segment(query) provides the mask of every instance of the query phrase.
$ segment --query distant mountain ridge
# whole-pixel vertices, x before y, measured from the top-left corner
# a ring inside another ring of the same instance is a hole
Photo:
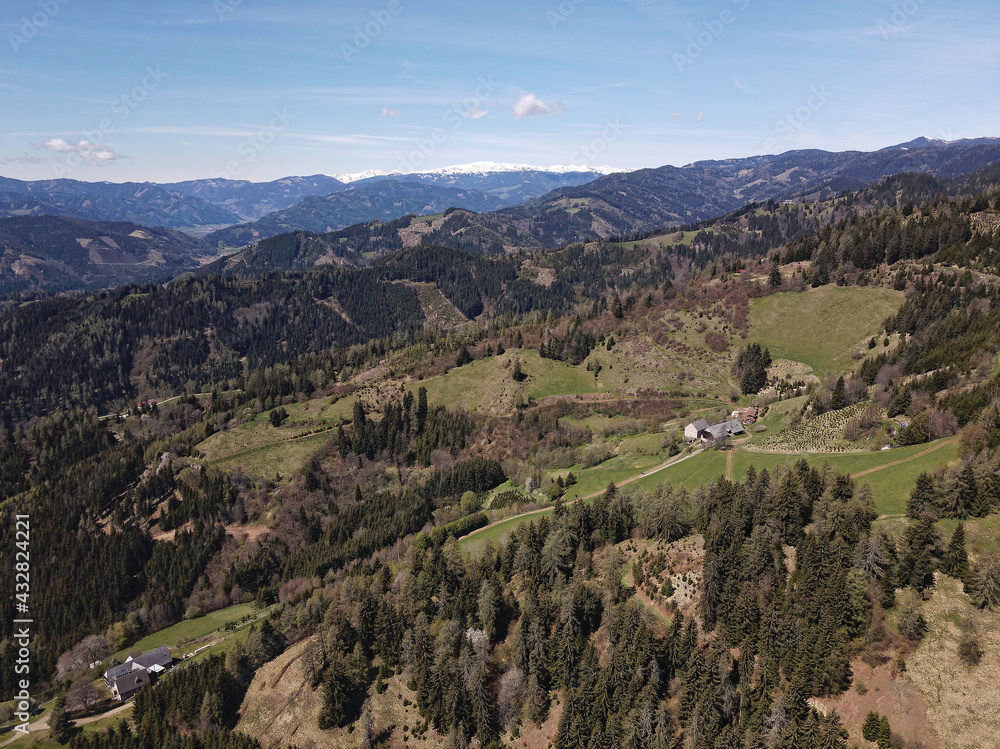
[[[221,229],[205,237],[206,242],[216,247],[243,247],[254,241],[290,231],[302,230],[320,233],[334,231],[359,223],[376,220],[390,221],[409,214],[423,215],[441,213],[450,208],[458,207],[486,213],[503,205],[502,200],[478,191],[387,179],[359,183],[327,196],[312,196],[305,198],[289,208],[269,214],[255,222]]]
[[[224,208],[199,198],[185,195],[151,183],[137,183],[85,182],[68,179],[47,180],[28,182],[0,177],[0,217],[20,216],[57,215],[91,221],[130,221],[145,225],[178,228],[227,225],[239,221],[239,216]]]
[[[639,205],[654,205],[658,191],[683,185],[697,195],[697,180],[683,181],[688,172],[672,167],[609,177],[600,190],[584,190],[583,198],[563,190],[525,207],[480,214],[455,208],[438,217],[404,217],[395,221],[360,224],[331,233],[294,232],[259,240],[244,250],[206,265],[198,272],[253,273],[293,268],[302,269],[331,263],[352,265],[410,247],[433,245],[488,254],[500,254],[514,250],[539,250],[591,239],[627,236],[627,232],[600,237],[591,228],[599,207],[604,214],[614,210],[628,221],[627,205],[613,206],[614,195],[624,204],[630,200]],[[822,221],[808,212],[810,208],[770,198],[759,202],[739,203],[739,208],[682,225],[686,231],[709,230],[717,238],[706,237],[698,244],[715,252],[728,252],[739,258],[765,254],[803,232],[817,231]],[[937,195],[972,196],[1000,184],[1000,159],[976,171],[945,179],[918,172],[893,174],[849,192],[859,211],[933,200]],[[839,181],[863,182],[858,178],[843,176],[812,184],[809,202],[828,200],[844,191],[829,187]],[[665,238],[668,245],[679,227],[677,222],[672,230],[657,231],[663,224],[634,234]],[[759,220],[753,217],[755,205],[763,208],[766,216]],[[671,216],[666,212],[651,215],[650,223]],[[778,170],[787,162],[764,160]],[[583,212],[589,213],[586,223],[574,221]],[[631,175],[638,179],[638,188],[627,185]],[[696,198],[689,199],[692,209],[699,207]],[[945,164],[942,171],[962,171]],[[839,218],[848,215],[840,208]]]
[[[454,207],[490,214],[477,220],[486,246],[495,247],[500,236],[506,247],[542,246],[554,247],[577,241],[607,238],[700,221],[730,212],[754,201],[795,199],[861,189],[888,175],[906,172],[928,174],[943,180],[961,176],[1000,160],[1000,139],[986,137],[951,142],[924,137],[871,152],[807,150],[618,172],[608,167],[554,166],[477,162],[406,174],[369,172],[335,176],[288,177],[263,183],[221,179],[195,180],[160,185],[152,183],[90,183],[67,179],[31,182],[0,178],[0,216],[59,215],[93,221],[129,221],[148,226],[164,226],[203,235],[217,229],[211,244],[235,248],[285,231],[304,230],[322,233],[358,223],[393,220],[408,214],[439,213]],[[463,228],[463,243],[471,233]],[[255,223],[236,226],[249,218]]]
[[[389,180],[408,181],[417,176],[430,183],[467,188],[469,180],[504,203],[487,218],[476,219],[493,233],[508,237],[507,248],[539,245],[551,248],[582,240],[602,239],[704,220],[725,214],[751,202],[797,199],[803,196],[862,189],[887,176],[905,172],[929,174],[942,179],[954,178],[1000,161],[1000,139],[986,138],[953,142],[919,139],[873,152],[804,150],[743,158],[695,162],[682,167],[668,166],[607,174],[584,184],[559,186],[537,198],[518,201],[512,199],[520,184],[529,183],[535,191],[546,181],[571,174],[517,172],[517,165],[500,165],[510,168],[478,177],[478,163],[414,175],[383,176],[357,180],[356,186],[379,184]],[[212,244],[234,247],[278,233],[279,229],[321,232],[339,226],[327,220],[327,226],[298,218],[303,211],[295,209],[271,221],[254,226],[253,234],[227,229],[212,235]],[[403,215],[403,210],[385,213],[386,220]],[[383,216],[355,214],[363,221]],[[450,206],[479,210],[467,203]]]
[[[287,208],[307,197],[317,195],[327,195],[340,190],[346,189],[347,185],[334,177],[320,174],[309,176],[292,176],[262,183],[251,182],[246,180],[208,179],[193,180],[161,185],[165,188],[212,203],[232,212],[244,220],[256,220],[269,213]]]
[[[130,283],[139,283],[173,276],[196,267],[211,256],[204,243],[178,231],[161,227],[153,228],[130,222],[95,222],[60,216],[24,216],[0,219],[0,292],[95,290]]]

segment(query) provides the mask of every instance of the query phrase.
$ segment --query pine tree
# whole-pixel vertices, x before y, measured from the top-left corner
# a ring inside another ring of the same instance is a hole
[[[68,743],[73,733],[73,728],[68,716],[66,709],[66,700],[65,696],[61,695],[56,699],[49,717],[49,737],[54,741],[61,744]]]
[[[862,727],[862,735],[865,740],[873,742],[877,741],[881,725],[880,715],[876,712],[870,711],[867,715]]]
[[[928,512],[936,515],[936,492],[933,480],[929,474],[923,472],[917,478],[907,502],[907,516],[913,519],[917,519]]]
[[[423,434],[425,427],[428,414],[428,409],[427,392],[425,387],[421,386],[418,390],[417,405],[416,410],[414,415],[415,429],[417,435]]]
[[[769,286],[773,289],[779,288],[782,284],[782,276],[777,261],[772,261],[772,262],[768,279]]]
[[[843,376],[838,378],[831,396],[830,409],[835,411],[842,409],[846,406],[845,391],[845,382]]]
[[[891,745],[891,727],[887,716],[881,716],[880,721],[880,725],[877,733],[876,740],[880,749],[888,749]]]
[[[964,582],[968,582],[970,578],[969,564],[965,537],[964,524],[959,523],[954,530],[942,560],[941,567],[942,572]]]

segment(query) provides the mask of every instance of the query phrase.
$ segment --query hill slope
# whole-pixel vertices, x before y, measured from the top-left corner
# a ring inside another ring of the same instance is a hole
[[[256,183],[245,180],[215,179],[193,180],[161,185],[166,189],[207,201],[235,213],[243,220],[256,220],[269,213],[290,207],[304,198],[313,195],[327,195],[346,188],[345,184],[333,177],[318,174],[309,176],[291,176],[263,183]]]
[[[456,207],[486,212],[500,206],[502,200],[476,191],[390,180],[380,180],[361,184],[327,196],[309,196],[287,209],[269,214],[257,222],[227,228],[212,233],[205,239],[212,244],[224,247],[244,246],[255,240],[294,230],[321,232],[333,231],[365,221],[396,219],[407,214],[434,214]]]
[[[0,177],[0,216],[43,215],[59,215],[94,221],[129,221],[147,225],[177,228],[225,225],[238,221],[239,217],[232,212],[195,197],[191,197],[150,183],[90,183],[67,179],[28,182]]]
[[[148,227],[128,222],[94,222],[55,216],[28,216],[0,219],[0,293],[28,290],[62,291],[98,289],[128,283],[136,283],[173,275],[198,266],[210,252],[203,243],[175,230]]]

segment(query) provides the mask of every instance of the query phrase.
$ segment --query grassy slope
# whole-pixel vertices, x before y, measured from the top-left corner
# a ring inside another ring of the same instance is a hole
[[[824,286],[798,294],[791,292],[778,293],[755,300],[751,307],[749,340],[770,348],[773,358],[785,358],[806,363],[818,374],[838,373],[850,367],[852,352],[867,350],[866,341],[877,332],[883,320],[898,309],[903,300],[903,293],[881,288],[853,288]]]
[[[928,624],[927,633],[916,649],[907,658],[907,678],[919,691],[927,703],[929,719],[944,747],[951,748],[997,746],[997,739],[1000,735],[1000,714],[995,705],[997,679],[1000,675],[1000,612],[980,612],[973,607],[958,581],[942,576],[932,591],[931,598],[922,605],[922,612]],[[962,663],[957,654],[959,636],[958,623],[966,618],[976,622],[985,654],[979,665],[971,668]]]
[[[857,478],[858,483],[865,482],[871,484],[877,509],[883,515],[898,516],[904,514],[906,500],[919,474],[924,471],[930,471],[955,459],[957,447],[953,440],[940,440],[930,445],[921,445],[889,451],[843,455],[818,453],[789,455],[754,454],[735,447],[733,451],[733,479],[741,480],[752,463],[758,471],[765,468],[772,474],[777,467],[805,458],[810,465],[820,466],[825,462],[845,473],[853,474],[876,469]],[[640,476],[630,484],[649,491],[664,481],[690,488],[713,481],[726,474],[727,453],[716,450],[707,450],[663,470],[641,477],[641,473],[662,464],[666,459],[665,453],[639,454],[636,448],[648,440],[639,439],[658,435],[641,435],[623,442],[616,457],[589,469],[574,468],[550,472],[561,476],[571,469],[580,479],[565,498],[570,502],[577,496],[588,496],[605,488],[610,480],[620,484],[627,479]],[[536,519],[542,513],[535,513],[525,518],[515,517],[500,521],[461,545],[474,549],[487,540],[495,544],[526,519]],[[980,544],[988,544],[987,534],[969,526],[970,541],[974,536]],[[929,447],[933,450],[922,455]]]
[[[537,399],[552,395],[588,393],[601,391],[591,374],[582,366],[575,367],[561,362],[541,358],[535,350],[507,351],[503,356],[485,357],[442,375],[426,379],[408,388],[415,391],[420,385],[426,388],[430,405],[443,404],[451,408],[464,406],[470,410],[488,409],[491,405],[501,402],[523,388],[524,393]],[[521,360],[523,372],[528,376],[524,383],[515,383],[511,376],[510,360],[516,355]]]
[[[263,446],[240,452],[225,458],[211,461],[212,466],[227,469],[240,467],[248,473],[268,479],[278,477],[281,483],[287,481],[304,466],[309,457],[325,443],[332,435],[328,433],[321,433]]]
[[[328,397],[285,405],[288,417],[281,427],[271,427],[268,418],[271,411],[266,411],[231,429],[214,434],[198,445],[198,449],[209,463],[220,468],[239,468],[270,480],[278,474],[286,481],[304,465],[309,456],[332,436],[331,430],[350,417],[355,397],[348,396],[338,399]]]
[[[239,604],[224,609],[220,609],[203,616],[183,621],[155,633],[141,640],[134,645],[115,654],[116,659],[123,660],[130,653],[137,650],[144,652],[163,645],[168,646],[177,658],[178,654],[175,651],[192,642],[220,630],[229,622],[235,622],[257,610],[250,604]]]

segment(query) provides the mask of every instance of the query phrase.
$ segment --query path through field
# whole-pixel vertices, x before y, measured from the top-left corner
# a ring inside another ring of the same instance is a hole
[[[700,448],[678,460],[670,460],[655,468],[638,474],[630,478],[617,483],[616,487],[624,486],[678,464],[701,453],[704,448]],[[471,532],[461,538],[462,542],[488,530],[501,523],[505,523],[515,519],[526,518],[538,514],[552,511],[551,506],[529,511],[521,514],[505,517]],[[604,490],[600,490],[580,499],[584,500],[592,499],[602,494]]]
[[[933,446],[907,457],[878,466],[861,471],[851,475],[851,478],[856,478],[889,468],[914,460],[937,450],[946,445],[951,444],[957,441],[958,437],[957,436],[944,440]]]

